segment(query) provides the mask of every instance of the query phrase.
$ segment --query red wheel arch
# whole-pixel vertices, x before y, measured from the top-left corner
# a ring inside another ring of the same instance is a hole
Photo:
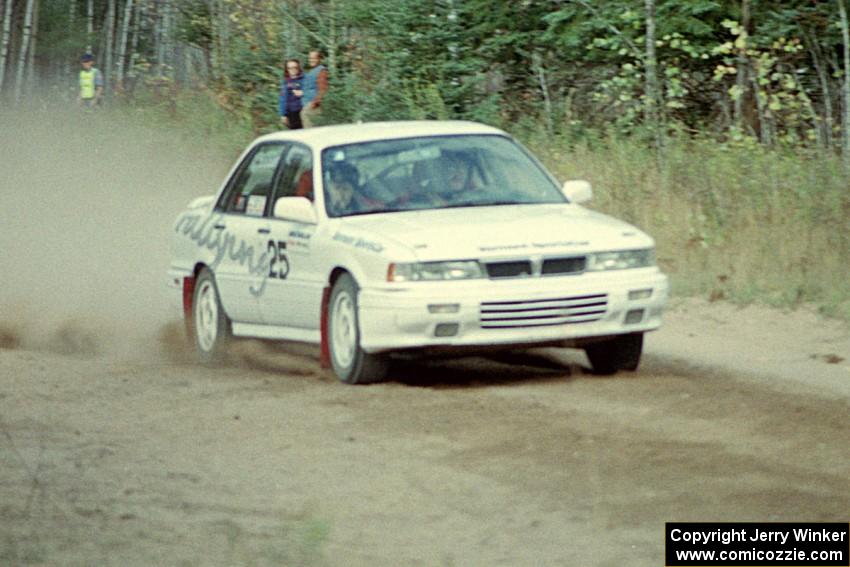
[[[184,277],[183,282],[182,296],[183,302],[183,308],[184,324],[187,337],[191,339],[194,333],[192,312],[195,284],[195,276]]]
[[[328,336],[328,310],[331,291],[331,286],[327,285],[323,290],[322,294],[320,328],[321,339],[320,348],[320,358],[319,360],[321,368],[330,368],[331,366]]]

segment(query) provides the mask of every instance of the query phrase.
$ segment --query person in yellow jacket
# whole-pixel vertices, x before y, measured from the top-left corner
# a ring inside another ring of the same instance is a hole
[[[104,85],[102,72],[94,67],[94,58],[91,54],[87,53],[81,57],[81,62],[82,68],[79,74],[79,94],[78,101],[80,105],[86,108],[93,108],[100,104],[103,95]]]

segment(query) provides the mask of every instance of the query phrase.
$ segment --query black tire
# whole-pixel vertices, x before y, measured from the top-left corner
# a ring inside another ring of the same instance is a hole
[[[231,323],[222,306],[213,273],[208,268],[203,268],[196,278],[193,297],[192,312],[192,327],[195,346],[200,360],[204,363],[210,363],[220,361],[225,358],[232,335]]]
[[[619,336],[603,341],[590,344],[585,347],[585,351],[592,368],[593,373],[599,375],[611,375],[621,370],[632,371],[637,370],[642,353],[643,339],[643,333],[634,333]]]
[[[328,341],[332,368],[340,381],[349,384],[362,384],[378,382],[384,379],[388,368],[387,357],[364,352],[360,346],[359,314],[357,302],[358,287],[354,279],[347,273],[338,278],[332,289],[328,306]]]

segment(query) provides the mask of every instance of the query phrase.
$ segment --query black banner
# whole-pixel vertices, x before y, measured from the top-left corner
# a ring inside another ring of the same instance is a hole
[[[670,567],[697,567],[701,566],[768,567],[778,566],[821,567],[850,567],[850,524],[844,523],[667,523],[665,533],[665,566]]]

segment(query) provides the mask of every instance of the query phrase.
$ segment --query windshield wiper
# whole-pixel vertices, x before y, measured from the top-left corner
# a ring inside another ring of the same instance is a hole
[[[363,211],[352,212],[341,216],[340,218],[345,218],[354,216],[358,216],[374,214],[392,213],[399,212],[408,212],[417,210],[421,209],[395,208],[388,209],[375,209]]]
[[[533,204],[528,202],[523,202],[512,200],[495,200],[493,201],[470,201],[445,205],[445,206],[439,208],[454,208],[471,207],[494,206],[512,205]]]
[[[432,211],[445,209],[469,207],[497,206],[512,205],[535,204],[535,203],[524,202],[512,200],[501,200],[497,201],[488,201],[484,202],[478,201],[471,201],[451,204],[440,206],[433,206],[425,208],[418,207],[410,208],[396,208],[380,209],[354,212],[343,215],[341,218],[373,214],[377,214],[401,212],[410,212],[430,210]]]
[[[368,210],[364,211],[360,211],[348,213],[343,215],[338,218],[345,218],[353,216],[360,216],[365,215],[382,213],[388,211],[382,210]]]

